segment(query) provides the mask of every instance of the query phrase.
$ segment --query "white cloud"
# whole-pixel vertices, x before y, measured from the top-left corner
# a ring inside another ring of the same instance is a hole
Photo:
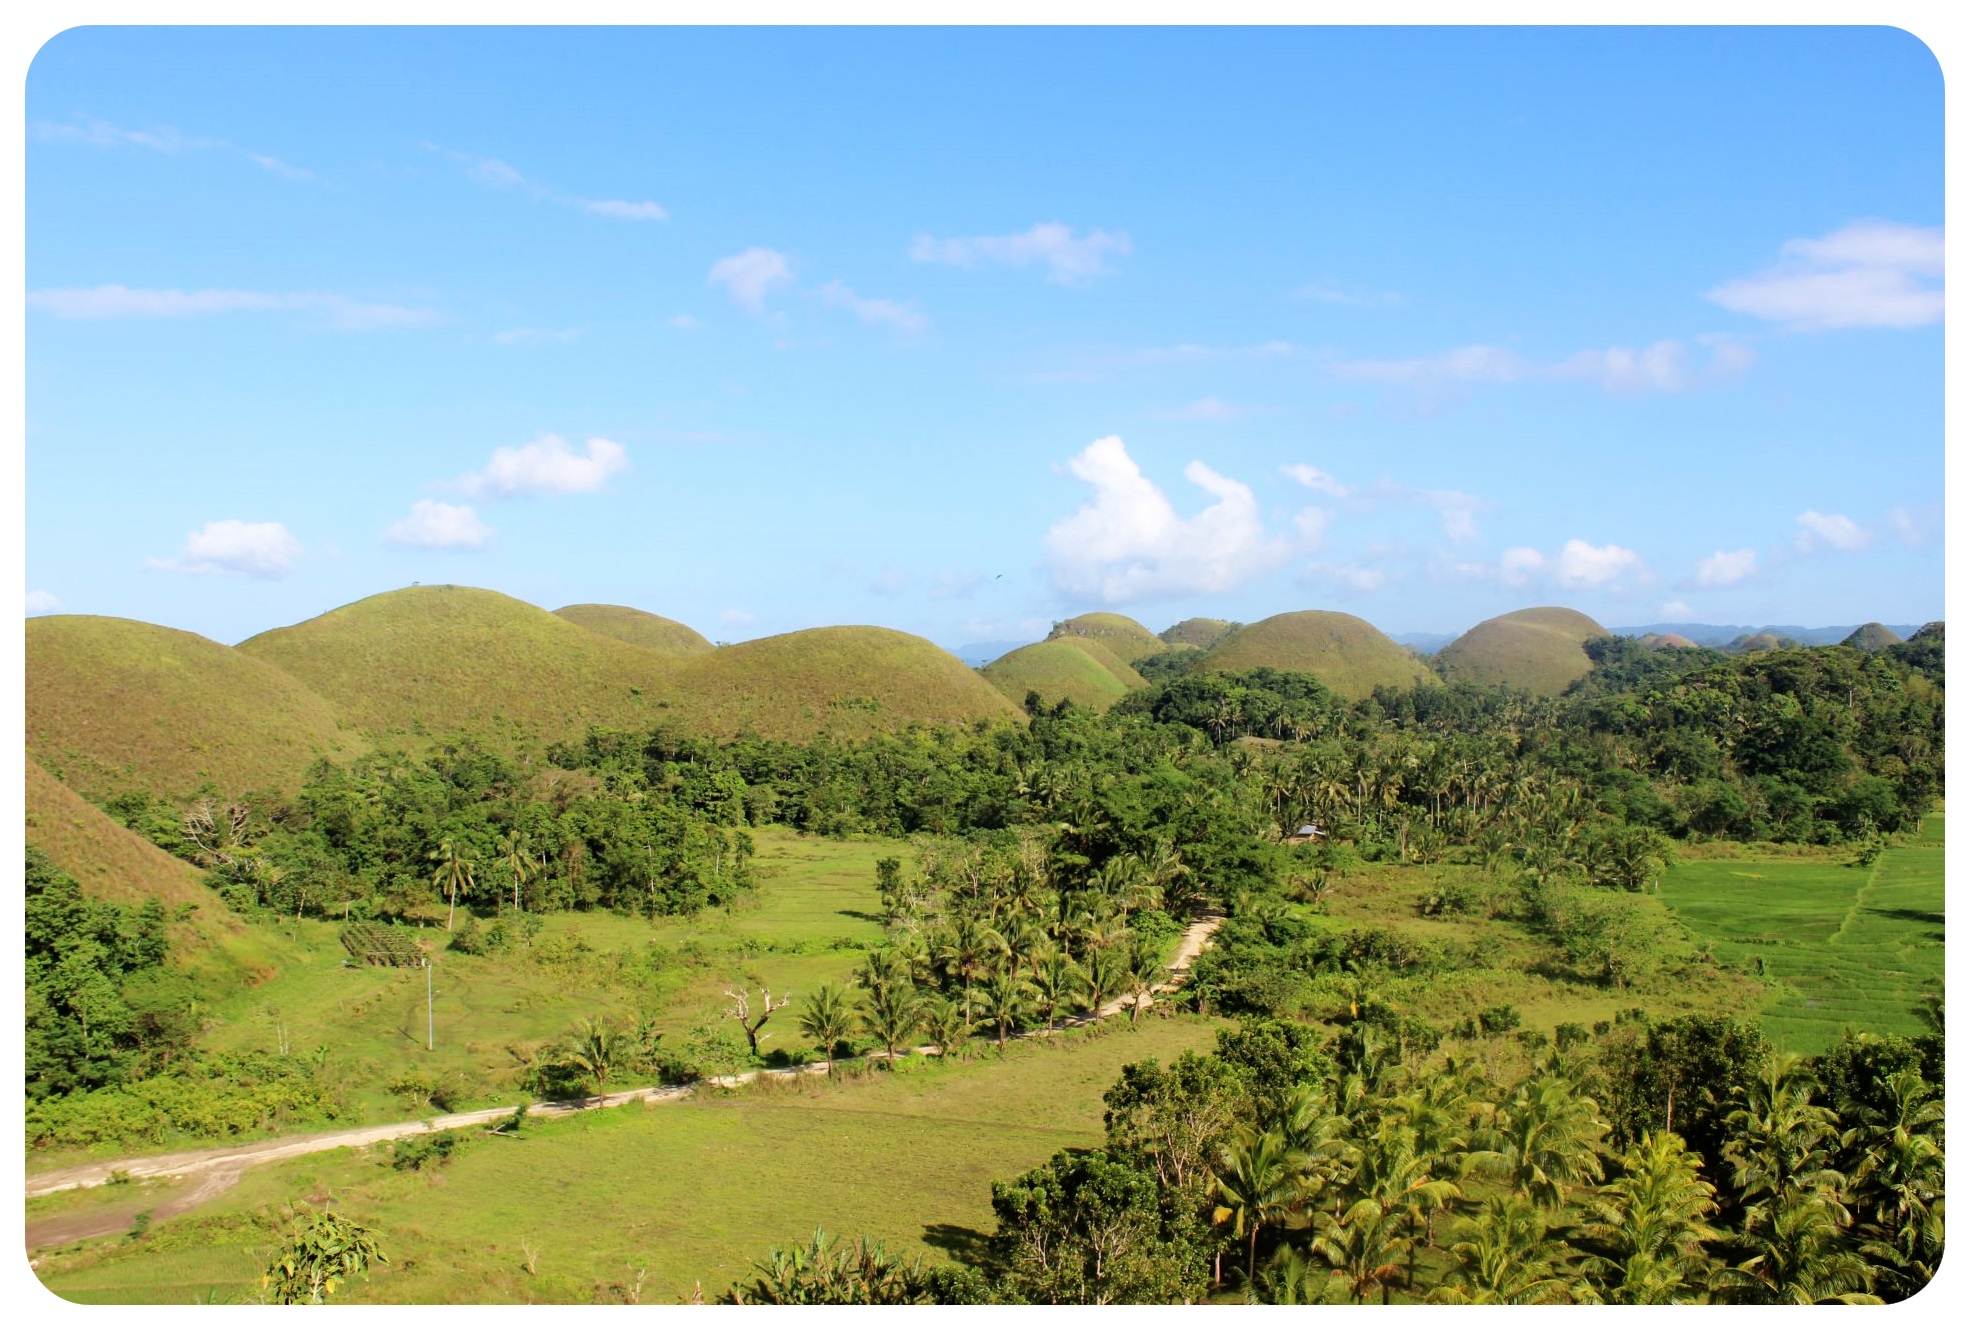
[[[1887,510],[1886,517],[1896,538],[1904,544],[1918,546],[1924,544],[1927,537],[1924,521],[1918,519],[1917,514],[1904,506],[1897,506]],[[1924,517],[1933,516],[1935,510],[1930,510]]]
[[[234,519],[212,521],[188,537],[178,557],[171,559],[147,559],[146,566],[157,570],[196,575],[227,574],[274,580],[291,574],[303,547],[279,522],[249,523]]]
[[[1049,570],[1057,590],[1072,596],[1095,596],[1110,604],[1183,594],[1228,592],[1274,571],[1293,554],[1293,543],[1266,530],[1251,489],[1194,460],[1185,468],[1185,477],[1216,500],[1192,518],[1181,518],[1159,488],[1143,476],[1118,436],[1100,438],[1066,464],[1067,472],[1094,489],[1093,499],[1049,529],[1044,543]]]
[[[1292,298],[1348,307],[1383,307],[1402,303],[1403,297],[1396,293],[1385,292],[1353,293],[1341,290],[1329,285],[1311,284],[1299,288],[1292,293]]]
[[[249,152],[245,154],[249,161],[265,170],[289,180],[305,182],[315,180],[314,172],[290,164],[270,155]]]
[[[1229,422],[1249,414],[1247,409],[1224,401],[1218,398],[1208,396],[1178,407],[1152,410],[1147,414],[1153,419],[1179,422],[1202,423]]]
[[[717,261],[709,271],[707,284],[723,285],[736,303],[755,313],[762,311],[766,296],[773,287],[789,282],[793,275],[788,255],[769,248],[754,247]]]
[[[1351,599],[1379,591],[1389,582],[1390,577],[1386,570],[1349,562],[1327,563],[1327,562],[1307,564],[1299,579],[1303,586],[1324,588],[1340,599]]]
[[[317,292],[275,293],[230,289],[138,289],[111,284],[90,288],[52,289],[28,293],[28,305],[58,318],[74,320],[195,317],[230,313],[294,311],[318,315],[328,326],[345,332],[431,324],[438,319],[436,310],[362,301],[338,294]]]
[[[888,326],[908,336],[915,336],[927,330],[930,325],[928,318],[906,304],[886,299],[861,297],[841,281],[832,281],[818,289],[819,298],[828,306],[847,309],[865,324]]]
[[[584,211],[592,214],[624,220],[641,221],[659,221],[668,219],[667,210],[657,203],[649,201],[633,202],[618,200],[576,200],[576,204]]]
[[[943,239],[920,236],[913,241],[908,255],[915,261],[970,267],[983,263],[1022,267],[1037,263],[1047,266],[1049,281],[1072,286],[1104,271],[1106,256],[1131,254],[1132,245],[1126,232],[1095,230],[1077,238],[1070,227],[1056,222],[1038,223],[1025,232],[1012,235]]]
[[[1750,276],[1728,281],[1706,293],[1708,301],[1800,332],[1852,327],[1910,328],[1939,322],[1943,317],[1944,236],[1942,230],[1880,221],[1860,221],[1822,237],[1787,241],[1778,264]]]
[[[1338,498],[1347,498],[1351,490],[1332,475],[1306,464],[1292,464],[1281,467],[1281,472],[1307,488]]]
[[[575,342],[581,335],[583,330],[576,328],[565,329],[531,328],[506,329],[493,335],[493,341],[503,345],[532,345]]]
[[[30,589],[25,594],[25,610],[27,615],[35,615],[49,613],[60,608],[59,598],[47,591]]]
[[[1795,544],[1802,552],[1811,553],[1822,548],[1830,548],[1848,552],[1859,552],[1871,542],[1871,536],[1851,518],[1841,514],[1823,514],[1809,509],[1796,518],[1799,529],[1795,534]]]
[[[1667,619],[1683,619],[1691,613],[1689,606],[1680,600],[1673,600],[1662,603],[1659,613]]]
[[[1679,393],[1728,382],[1741,375],[1754,359],[1749,349],[1730,339],[1706,339],[1711,353],[1706,364],[1694,364],[1687,344],[1667,338],[1640,349],[1620,346],[1579,351],[1557,362],[1541,364],[1511,350],[1477,343],[1436,356],[1397,360],[1341,360],[1328,365],[1328,373],[1339,381],[1382,384],[1437,391],[1454,385],[1590,381],[1612,394]]]
[[[236,148],[224,139],[188,136],[168,127],[140,130],[126,129],[96,117],[79,117],[71,123],[35,122],[29,130],[38,141],[78,144],[101,148],[136,147],[173,156],[189,151],[212,150],[231,150],[266,171],[294,181],[313,181],[314,173],[269,155]]]
[[[414,503],[410,514],[385,530],[383,538],[387,543],[403,547],[429,549],[469,549],[482,547],[492,533],[469,505],[454,505],[432,500],[419,500]]]
[[[1733,551],[1717,551],[1698,560],[1693,577],[1694,585],[1700,588],[1718,588],[1731,586],[1754,574],[1757,570],[1758,556],[1754,549],[1746,548]]]
[[[1569,539],[1557,554],[1547,555],[1531,547],[1514,547],[1502,552],[1496,575],[1506,586],[1521,587],[1536,582],[1549,582],[1563,588],[1582,590],[1606,587],[1612,589],[1625,575],[1645,573],[1643,562],[1638,552],[1613,544],[1595,546],[1581,539]],[[1469,569],[1474,574],[1481,570]]]
[[[508,164],[495,158],[468,158],[467,176],[477,182],[495,188],[524,187],[527,183],[524,176]]]
[[[573,452],[560,436],[545,433],[522,447],[497,447],[484,470],[463,476],[458,483],[460,490],[472,496],[561,495],[599,492],[608,478],[630,467],[624,445],[602,438],[589,438],[582,453]]]

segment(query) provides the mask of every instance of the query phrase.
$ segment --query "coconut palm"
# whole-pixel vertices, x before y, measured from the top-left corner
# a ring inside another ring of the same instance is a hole
[[[1701,1156],[1686,1150],[1681,1136],[1665,1131],[1646,1133],[1621,1159],[1621,1177],[1599,1188],[1587,1207],[1590,1220],[1583,1231],[1607,1254],[1590,1259],[1588,1269],[1606,1302],[1632,1305],[1672,1303],[1698,1298],[1707,1290],[1714,1264],[1704,1247],[1721,1236],[1704,1218],[1714,1210],[1713,1187],[1700,1177]]]
[[[1288,1147],[1278,1131],[1257,1132],[1241,1124],[1220,1146],[1218,1167],[1214,1170],[1213,1193],[1218,1202],[1213,1211],[1213,1223],[1230,1225],[1232,1238],[1246,1238],[1248,1245],[1247,1281],[1256,1278],[1256,1251],[1260,1230],[1284,1223],[1303,1194],[1299,1159]]]
[[[1815,1189],[1785,1191],[1750,1210],[1750,1225],[1740,1243],[1751,1254],[1744,1260],[1717,1273],[1714,1286],[1719,1299],[1725,1302],[1786,1305],[1879,1303],[1882,1299],[1866,1291],[1869,1269],[1863,1257],[1843,1240],[1848,1215],[1830,1193]]]
[[[1861,1121],[1841,1135],[1842,1151],[1859,1155],[1851,1177],[1854,1210],[1866,1236],[1861,1249],[1875,1265],[1876,1287],[1898,1301],[1925,1287],[1939,1265],[1943,1243],[1943,1102],[1918,1072],[1911,1068],[1889,1074],[1883,1081],[1891,1102],[1886,1114],[1873,1112],[1861,1105],[1848,1105],[1845,1116]]]
[[[823,983],[807,999],[798,1021],[799,1027],[805,1035],[819,1042],[823,1050],[829,1077],[833,1075],[835,1046],[851,1034],[856,1017],[846,994],[837,984]]]
[[[1162,964],[1155,947],[1139,939],[1132,949],[1124,979],[1125,990],[1131,994],[1130,1023],[1135,1024],[1145,1004],[1153,998],[1153,990],[1168,978],[1169,972]]]
[[[940,1058],[946,1058],[963,1045],[969,1036],[971,1028],[958,1004],[942,997],[935,997],[925,1002],[921,1010],[920,1024],[922,1032],[927,1040],[937,1046]]]
[[[1065,953],[1055,949],[1044,957],[1032,981],[1035,998],[1049,1028],[1055,1025],[1060,1009],[1073,1005],[1084,989],[1085,979],[1080,967]]]
[[[447,920],[447,931],[452,931],[457,897],[461,894],[469,894],[475,884],[475,865],[461,853],[452,837],[441,838],[438,848],[427,855],[428,859],[436,865],[432,878],[433,885],[446,894],[450,904]]]
[[[981,919],[969,914],[957,915],[936,946],[937,958],[949,973],[956,975],[962,983],[965,1020],[969,1024],[973,1018],[972,990],[976,981],[990,971],[996,961],[1008,952],[1005,938]]]
[[[507,833],[502,839],[500,846],[500,862],[506,867],[512,883],[513,893],[513,903],[516,914],[521,910],[521,890],[523,883],[534,875],[536,865],[523,833],[516,829]]]
[[[1031,983],[1012,964],[1006,964],[991,974],[982,990],[983,1014],[996,1026],[997,1044],[1002,1051],[1012,1027],[1029,1007],[1033,991]]]
[[[1503,1173],[1512,1185],[1548,1209],[1558,1209],[1565,1203],[1568,1187],[1600,1181],[1603,1169],[1597,1147],[1608,1126],[1598,1118],[1598,1105],[1561,1077],[1541,1074],[1521,1084],[1499,1114],[1490,1135],[1494,1145],[1480,1160]]]
[[[921,1000],[914,988],[900,985],[867,992],[862,1001],[861,1021],[872,1037],[883,1045],[891,1063],[896,1059],[898,1046],[906,1044],[919,1025]]]
[[[1431,1302],[1467,1305],[1529,1305],[1579,1301],[1586,1292],[1566,1266],[1567,1246],[1551,1232],[1550,1213],[1523,1195],[1507,1193],[1490,1196],[1477,1214],[1457,1223],[1449,1251],[1456,1264],[1453,1271],[1428,1295]]]
[[[580,1072],[592,1091],[598,1093],[606,1086],[611,1072],[621,1061],[626,1051],[622,1035],[613,1025],[596,1018],[587,1018],[570,1039],[565,1051],[565,1061]]]
[[[1083,966],[1084,984],[1083,991],[1090,1018],[1099,1016],[1103,1006],[1125,990],[1127,982],[1127,962],[1124,956],[1111,949],[1090,951]]]

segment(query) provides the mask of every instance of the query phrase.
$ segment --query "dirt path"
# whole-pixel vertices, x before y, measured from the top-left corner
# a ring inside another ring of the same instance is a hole
[[[366,1147],[416,1135],[494,1124],[512,1115],[513,1105],[377,1126],[328,1131],[258,1143],[101,1162],[45,1173],[26,1179],[27,1198],[105,1184],[113,1171],[135,1178],[185,1177],[198,1179],[192,1189],[158,1203],[151,1211],[154,1221],[191,1210],[231,1188],[245,1169],[302,1155],[349,1147]],[[128,1231],[139,1211],[134,1205],[127,1210],[93,1211],[86,1215],[51,1215],[27,1226],[28,1250]],[[555,1116],[636,1102],[666,1102],[687,1097],[694,1089],[687,1084],[643,1087],[575,1100],[539,1102],[528,1106],[529,1115]],[[1157,987],[1143,1004],[1145,1010],[1154,1005],[1155,996],[1173,991],[1222,920],[1208,915],[1188,927],[1170,964],[1171,981]],[[731,1089],[759,1079],[782,1080],[826,1074],[826,1063],[818,1062],[781,1070],[762,1070],[706,1079],[701,1083]],[[1067,1019],[1054,1028],[1021,1032],[1015,1038],[1047,1037],[1063,1029],[1078,1028],[1127,1010],[1134,998],[1122,997],[1105,1004],[1096,1015]],[[934,1044],[910,1050],[921,1055],[939,1051]]]

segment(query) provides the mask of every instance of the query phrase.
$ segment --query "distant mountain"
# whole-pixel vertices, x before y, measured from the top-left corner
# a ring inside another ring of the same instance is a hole
[[[1839,644],[1863,625],[1856,624],[1813,628],[1790,625],[1714,625],[1691,623],[1657,623],[1648,625],[1611,627],[1610,631],[1619,636],[1642,636],[1648,634],[1677,634],[1700,646],[1721,648],[1742,637],[1764,634],[1791,639],[1807,646]],[[1920,628],[1921,624],[1891,625],[1886,626],[1904,639]]]
[[[1423,633],[1414,632],[1391,636],[1391,640],[1422,653],[1433,653],[1457,638],[1460,634],[1448,633]]]

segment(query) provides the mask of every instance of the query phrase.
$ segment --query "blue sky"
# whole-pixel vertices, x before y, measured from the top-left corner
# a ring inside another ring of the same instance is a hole
[[[1570,604],[1609,624],[1917,622],[1942,615],[1942,77],[1926,47],[1900,30],[868,31],[70,30],[43,48],[28,77],[28,610],[127,615],[232,641],[413,580],[485,585],[539,604],[621,602],[685,620],[720,641],[828,623],[886,623],[947,644],[1040,637],[1054,618],[1111,607],[1159,628],[1195,613],[1249,621],[1293,608],[1341,608],[1392,632],[1451,632],[1521,605]]]

